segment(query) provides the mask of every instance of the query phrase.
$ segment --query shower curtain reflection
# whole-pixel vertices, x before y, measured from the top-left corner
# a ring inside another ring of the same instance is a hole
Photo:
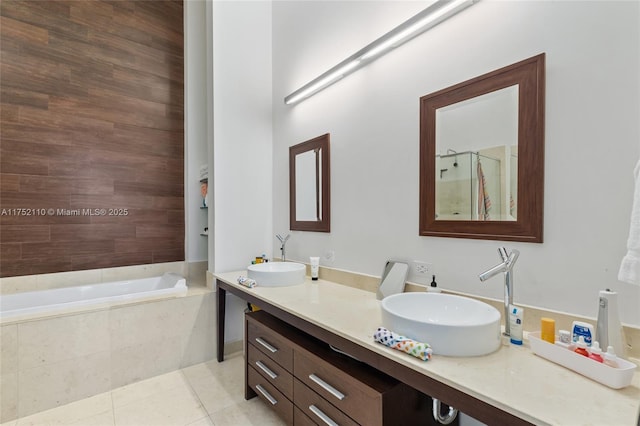
[[[450,150],[447,155],[436,155],[436,220],[503,220],[502,204],[501,175],[501,163],[499,159],[478,153],[469,151],[456,153]]]

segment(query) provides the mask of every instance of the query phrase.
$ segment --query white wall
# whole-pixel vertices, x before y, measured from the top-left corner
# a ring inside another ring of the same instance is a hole
[[[208,146],[207,127],[207,91],[202,89],[203,84],[206,84],[207,50],[205,1],[186,1],[184,5],[184,32],[185,80],[184,84],[185,106],[185,194],[185,261],[190,262],[207,261],[207,238],[199,235],[207,224],[207,210],[200,209],[201,201],[199,175],[200,165],[207,163]]]
[[[436,113],[436,154],[446,155],[449,149],[459,152],[470,151],[476,152],[491,147],[517,145],[518,135],[518,85],[506,88],[438,109]]]
[[[272,225],[272,140],[271,87],[272,69],[271,46],[271,2],[251,2],[214,1],[212,5],[213,29],[213,158],[214,182],[214,234],[213,249],[209,259],[209,271],[220,272],[245,269],[252,259],[264,253],[271,257],[271,246],[274,239]],[[229,297],[227,308],[227,322],[226,341],[241,340],[243,327],[241,313],[244,303],[233,297]]]
[[[503,284],[499,278],[481,284],[476,275],[497,262],[499,245],[520,249],[521,255],[515,270],[515,302],[595,317],[598,290],[608,287],[620,292],[623,322],[640,326],[640,288],[617,282],[617,272],[625,250],[633,191],[632,171],[639,155],[640,117],[640,3],[601,1],[483,1],[297,106],[284,106],[283,97],[427,6],[430,2],[273,2],[273,228],[277,233],[288,229],[288,147],[324,133],[331,132],[332,233],[293,232],[288,244],[287,256],[300,261],[335,250],[335,262],[320,261],[325,265],[379,276],[385,259],[402,257],[432,262],[442,287],[498,299],[502,298]],[[546,138],[544,244],[534,244],[425,237],[418,236],[419,97],[545,51],[546,55]]]

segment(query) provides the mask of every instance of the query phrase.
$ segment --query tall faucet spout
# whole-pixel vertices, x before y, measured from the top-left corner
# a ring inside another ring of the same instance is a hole
[[[276,234],[276,236],[281,243],[281,247],[280,249],[282,253],[281,257],[281,261],[284,262],[286,259],[286,253],[285,251],[286,243],[290,237],[290,233],[283,237],[281,234]]]
[[[504,247],[500,247],[499,249],[498,247],[498,252],[501,257],[502,258],[503,262],[507,262],[509,255]]]
[[[505,272],[506,268],[505,267],[505,263],[503,262],[480,274],[479,275],[479,279],[484,282],[485,281],[502,272]]]
[[[479,279],[483,282],[501,272],[504,273],[504,305],[505,335],[510,337],[510,330],[509,311],[510,307],[513,303],[513,284],[514,280],[513,275],[513,268],[519,256],[519,250],[513,249],[509,254],[504,247],[500,247],[498,252],[503,261],[503,262],[480,274],[479,275]]]

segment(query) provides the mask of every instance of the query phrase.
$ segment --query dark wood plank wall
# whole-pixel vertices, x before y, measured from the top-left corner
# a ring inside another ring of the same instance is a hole
[[[183,1],[63,1],[24,1],[2,0],[0,4],[0,211],[0,276],[13,276],[184,260],[183,143]]]

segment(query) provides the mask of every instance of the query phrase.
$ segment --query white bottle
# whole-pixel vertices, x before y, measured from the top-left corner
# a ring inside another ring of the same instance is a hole
[[[319,274],[318,276],[319,270],[319,262],[320,258],[318,257],[312,257],[314,256],[310,257],[311,275],[312,280],[318,280]]]
[[[619,316],[618,303],[618,293],[608,289],[599,292],[598,313],[595,337],[603,347],[613,346],[615,353],[623,357],[626,345]]]
[[[513,305],[509,305],[509,311],[510,337],[510,343],[517,345],[523,345],[523,313],[524,309]]]
[[[617,368],[619,364],[618,363],[618,359],[612,346],[608,346],[607,351],[607,352],[603,354],[603,363],[611,367]]]

